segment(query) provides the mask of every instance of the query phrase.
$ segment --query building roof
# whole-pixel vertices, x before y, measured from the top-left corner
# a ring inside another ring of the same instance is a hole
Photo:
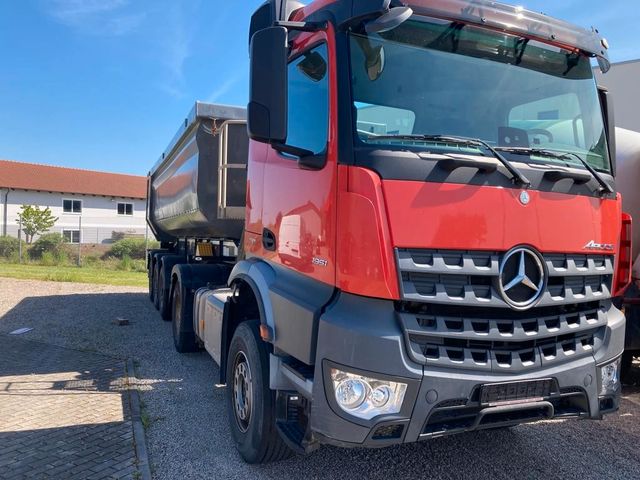
[[[0,188],[6,188],[102,196],[142,199],[146,198],[147,190],[147,177],[61,167],[4,160],[0,160]]]

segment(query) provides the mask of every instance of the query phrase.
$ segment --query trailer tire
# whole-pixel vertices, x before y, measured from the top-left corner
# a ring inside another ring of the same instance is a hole
[[[267,346],[259,337],[259,320],[251,320],[241,323],[236,329],[230,345],[227,360],[227,392],[226,399],[229,422],[232,435],[238,451],[246,463],[259,464],[283,460],[294,454],[284,442],[276,429],[275,416],[275,393],[269,387],[269,359]]]
[[[195,334],[193,327],[193,295],[188,295],[188,292],[184,289],[178,280],[173,288],[172,295],[171,310],[172,330],[175,348],[180,353],[185,353],[194,352],[198,350]]]
[[[154,276],[152,282],[153,284],[153,303],[156,309],[159,310],[159,260],[154,263],[152,275]]]
[[[148,267],[152,270],[148,273],[148,282],[149,298],[152,303],[154,302],[154,279],[153,270],[151,266],[150,267]]]
[[[160,269],[158,279],[157,290],[156,294],[158,298],[158,309],[160,313],[161,318],[166,321],[172,321],[172,311],[170,299],[171,297],[171,292],[167,289],[165,285],[166,277],[165,266],[163,265]]]

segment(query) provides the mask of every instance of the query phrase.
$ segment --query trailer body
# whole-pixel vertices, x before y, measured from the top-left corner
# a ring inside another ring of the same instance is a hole
[[[246,184],[246,166],[248,155],[248,139],[246,131],[246,109],[197,102],[170,144],[149,174],[148,222],[159,241],[169,242],[185,237],[239,239],[244,225],[244,215]]]

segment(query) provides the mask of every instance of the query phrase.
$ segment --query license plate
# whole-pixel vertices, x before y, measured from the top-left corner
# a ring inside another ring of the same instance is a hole
[[[482,406],[490,406],[505,405],[540,401],[550,396],[552,387],[552,379],[540,379],[536,380],[513,382],[509,382],[481,385],[480,400]]]

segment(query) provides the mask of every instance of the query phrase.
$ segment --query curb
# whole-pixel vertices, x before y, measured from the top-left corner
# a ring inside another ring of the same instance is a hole
[[[133,429],[134,445],[138,462],[137,468],[141,476],[141,480],[152,480],[149,460],[146,443],[145,433],[141,418],[140,403],[140,397],[137,388],[128,389],[129,395],[131,418]],[[130,385],[134,385],[132,380],[136,379],[134,364],[132,359],[128,359],[126,363],[126,370]]]

